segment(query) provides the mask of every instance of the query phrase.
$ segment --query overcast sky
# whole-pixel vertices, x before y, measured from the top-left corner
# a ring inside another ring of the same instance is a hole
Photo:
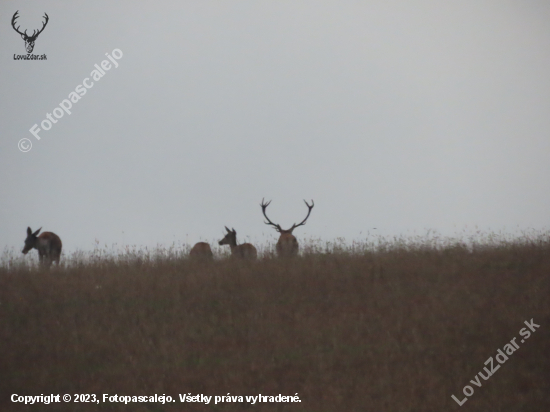
[[[267,210],[271,219],[286,228],[303,219],[307,211],[302,199],[316,201],[307,225],[294,230],[297,238],[362,239],[368,231],[388,236],[420,234],[431,228],[445,235],[475,228],[497,231],[549,228],[550,224],[550,3],[546,0],[387,1],[200,1],[111,2],[9,1],[0,2],[0,248],[22,248],[27,226],[59,234],[67,251],[93,248],[96,238],[102,244],[168,245],[222,239],[224,225],[236,228],[240,241],[266,242],[277,237],[275,231],[264,225],[259,204],[263,197],[274,200]],[[40,130],[38,140],[28,129],[41,122],[88,77],[116,48],[122,52],[117,68],[111,67],[49,131]],[[12,16],[18,9],[20,30],[41,28],[45,12],[50,22],[36,40],[33,54],[48,56],[44,61],[14,60],[14,55],[27,55],[24,42],[11,26]],[[18,149],[18,141],[28,138],[33,148],[25,153]]]

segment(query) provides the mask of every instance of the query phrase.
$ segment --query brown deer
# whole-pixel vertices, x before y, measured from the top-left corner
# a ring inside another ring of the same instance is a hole
[[[291,228],[287,230],[282,229],[280,225],[272,222],[266,215],[266,209],[272,201],[265,203],[263,198],[261,204],[263,214],[267,221],[268,222],[263,222],[274,227],[276,231],[280,233],[280,236],[276,245],[276,249],[278,257],[287,257],[296,256],[299,250],[299,246],[295,237],[292,233],[294,229],[302,225],[304,225],[308,218],[314,205],[313,199],[311,205],[304,200],[305,203],[308,208],[308,213],[304,220],[298,224],[293,224]]]
[[[227,234],[223,239],[219,241],[219,245],[229,245],[231,250],[232,257],[242,259],[256,260],[257,256],[257,251],[255,247],[249,243],[245,243],[238,246],[236,238],[237,233],[234,228],[231,230],[225,227]]]
[[[55,234],[51,232],[44,232],[38,236],[41,228],[33,233],[29,226],[27,229],[27,237],[25,241],[25,245],[22,251],[22,253],[26,255],[30,250],[34,248],[38,250],[40,263],[46,267],[49,268],[54,260],[59,267],[59,264],[62,247],[62,243],[59,237]]]
[[[205,242],[198,242],[192,248],[189,253],[190,258],[196,260],[213,260],[213,254],[211,248],[209,244]]]
[[[33,34],[29,36],[26,29],[25,32],[18,31],[20,26],[15,27],[16,21],[18,17],[18,11],[12,16],[12,26],[15,31],[20,34],[24,41],[25,41],[25,45],[27,53],[32,53],[35,43],[37,36],[43,31],[47,24],[49,20],[48,14],[44,13],[45,22],[43,22],[43,27],[39,30],[33,30]]]

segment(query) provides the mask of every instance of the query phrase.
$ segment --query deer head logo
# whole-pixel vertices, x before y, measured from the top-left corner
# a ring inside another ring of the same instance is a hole
[[[43,31],[47,24],[49,19],[48,14],[44,13],[45,22],[43,23],[43,27],[39,30],[34,30],[31,36],[27,35],[27,30],[24,32],[19,31],[19,26],[15,27],[16,21],[18,17],[18,11],[16,11],[12,19],[12,26],[17,33],[19,33],[25,42],[25,46],[28,54],[32,53],[36,39],[41,32]]]

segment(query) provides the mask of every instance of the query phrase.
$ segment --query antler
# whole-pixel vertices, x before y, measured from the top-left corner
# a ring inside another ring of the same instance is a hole
[[[18,15],[18,11],[16,11],[12,18],[12,26],[16,32],[20,34],[21,35],[25,35],[26,37],[26,30],[24,34],[18,30],[20,26],[19,26],[16,28],[15,26],[16,20],[19,16]]]
[[[26,29],[24,33],[18,30],[20,26],[15,27],[16,21],[16,20],[19,16],[18,15],[18,11],[16,11],[12,18],[12,26],[16,32],[23,36],[24,36],[29,39],[33,39],[35,38],[43,31],[47,24],[49,20],[49,16],[45,12],[44,14],[45,22],[43,22],[43,27],[39,30],[38,31],[34,30],[32,35],[30,36],[27,35],[27,31]]]
[[[35,35],[35,32],[36,30],[33,31],[33,36],[32,34],[31,38],[35,38],[43,31],[47,24],[49,20],[49,15],[48,17],[47,13],[43,13],[46,15],[42,16],[45,18],[45,23],[44,21],[43,26]]]
[[[291,231],[295,229],[295,228],[305,224],[310,214],[313,207],[314,207],[314,203],[312,199],[312,203],[310,206],[304,199],[304,201],[308,208],[308,213],[304,220],[301,223],[297,224],[293,224],[293,226],[289,230]]]
[[[261,205],[263,214],[267,221],[268,222],[264,222],[265,224],[272,225],[279,233],[282,230],[279,224],[275,224],[267,217],[266,212],[267,205],[268,207],[271,202],[272,201],[270,201],[266,203],[265,202],[263,198],[262,201]]]

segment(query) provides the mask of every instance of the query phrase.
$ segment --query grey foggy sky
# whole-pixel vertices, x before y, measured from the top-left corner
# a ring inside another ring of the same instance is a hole
[[[298,240],[310,237],[360,239],[374,226],[381,235],[423,233],[430,228],[447,235],[478,225],[483,230],[541,229],[550,227],[550,24],[549,1],[402,1],[295,1],[105,2],[13,1],[0,3],[0,176],[0,247],[22,248],[27,226],[53,231],[62,238],[65,250],[92,249],[94,242],[149,245],[221,240],[224,224],[236,228],[239,240],[264,241],[275,238],[275,231],[264,225],[259,204],[262,198],[273,199],[268,216],[285,227],[301,220],[307,211],[302,199],[314,199],[316,205],[306,226],[295,230]],[[68,96],[113,49],[123,50],[118,68],[109,70],[51,130],[40,132],[40,142],[29,131]],[[23,41],[9,24],[16,9],[22,29],[40,28],[44,11],[51,19],[36,41],[34,54],[47,54],[47,61],[15,61],[13,54],[26,54]],[[21,138],[31,139],[33,150],[22,154],[16,145]]]

